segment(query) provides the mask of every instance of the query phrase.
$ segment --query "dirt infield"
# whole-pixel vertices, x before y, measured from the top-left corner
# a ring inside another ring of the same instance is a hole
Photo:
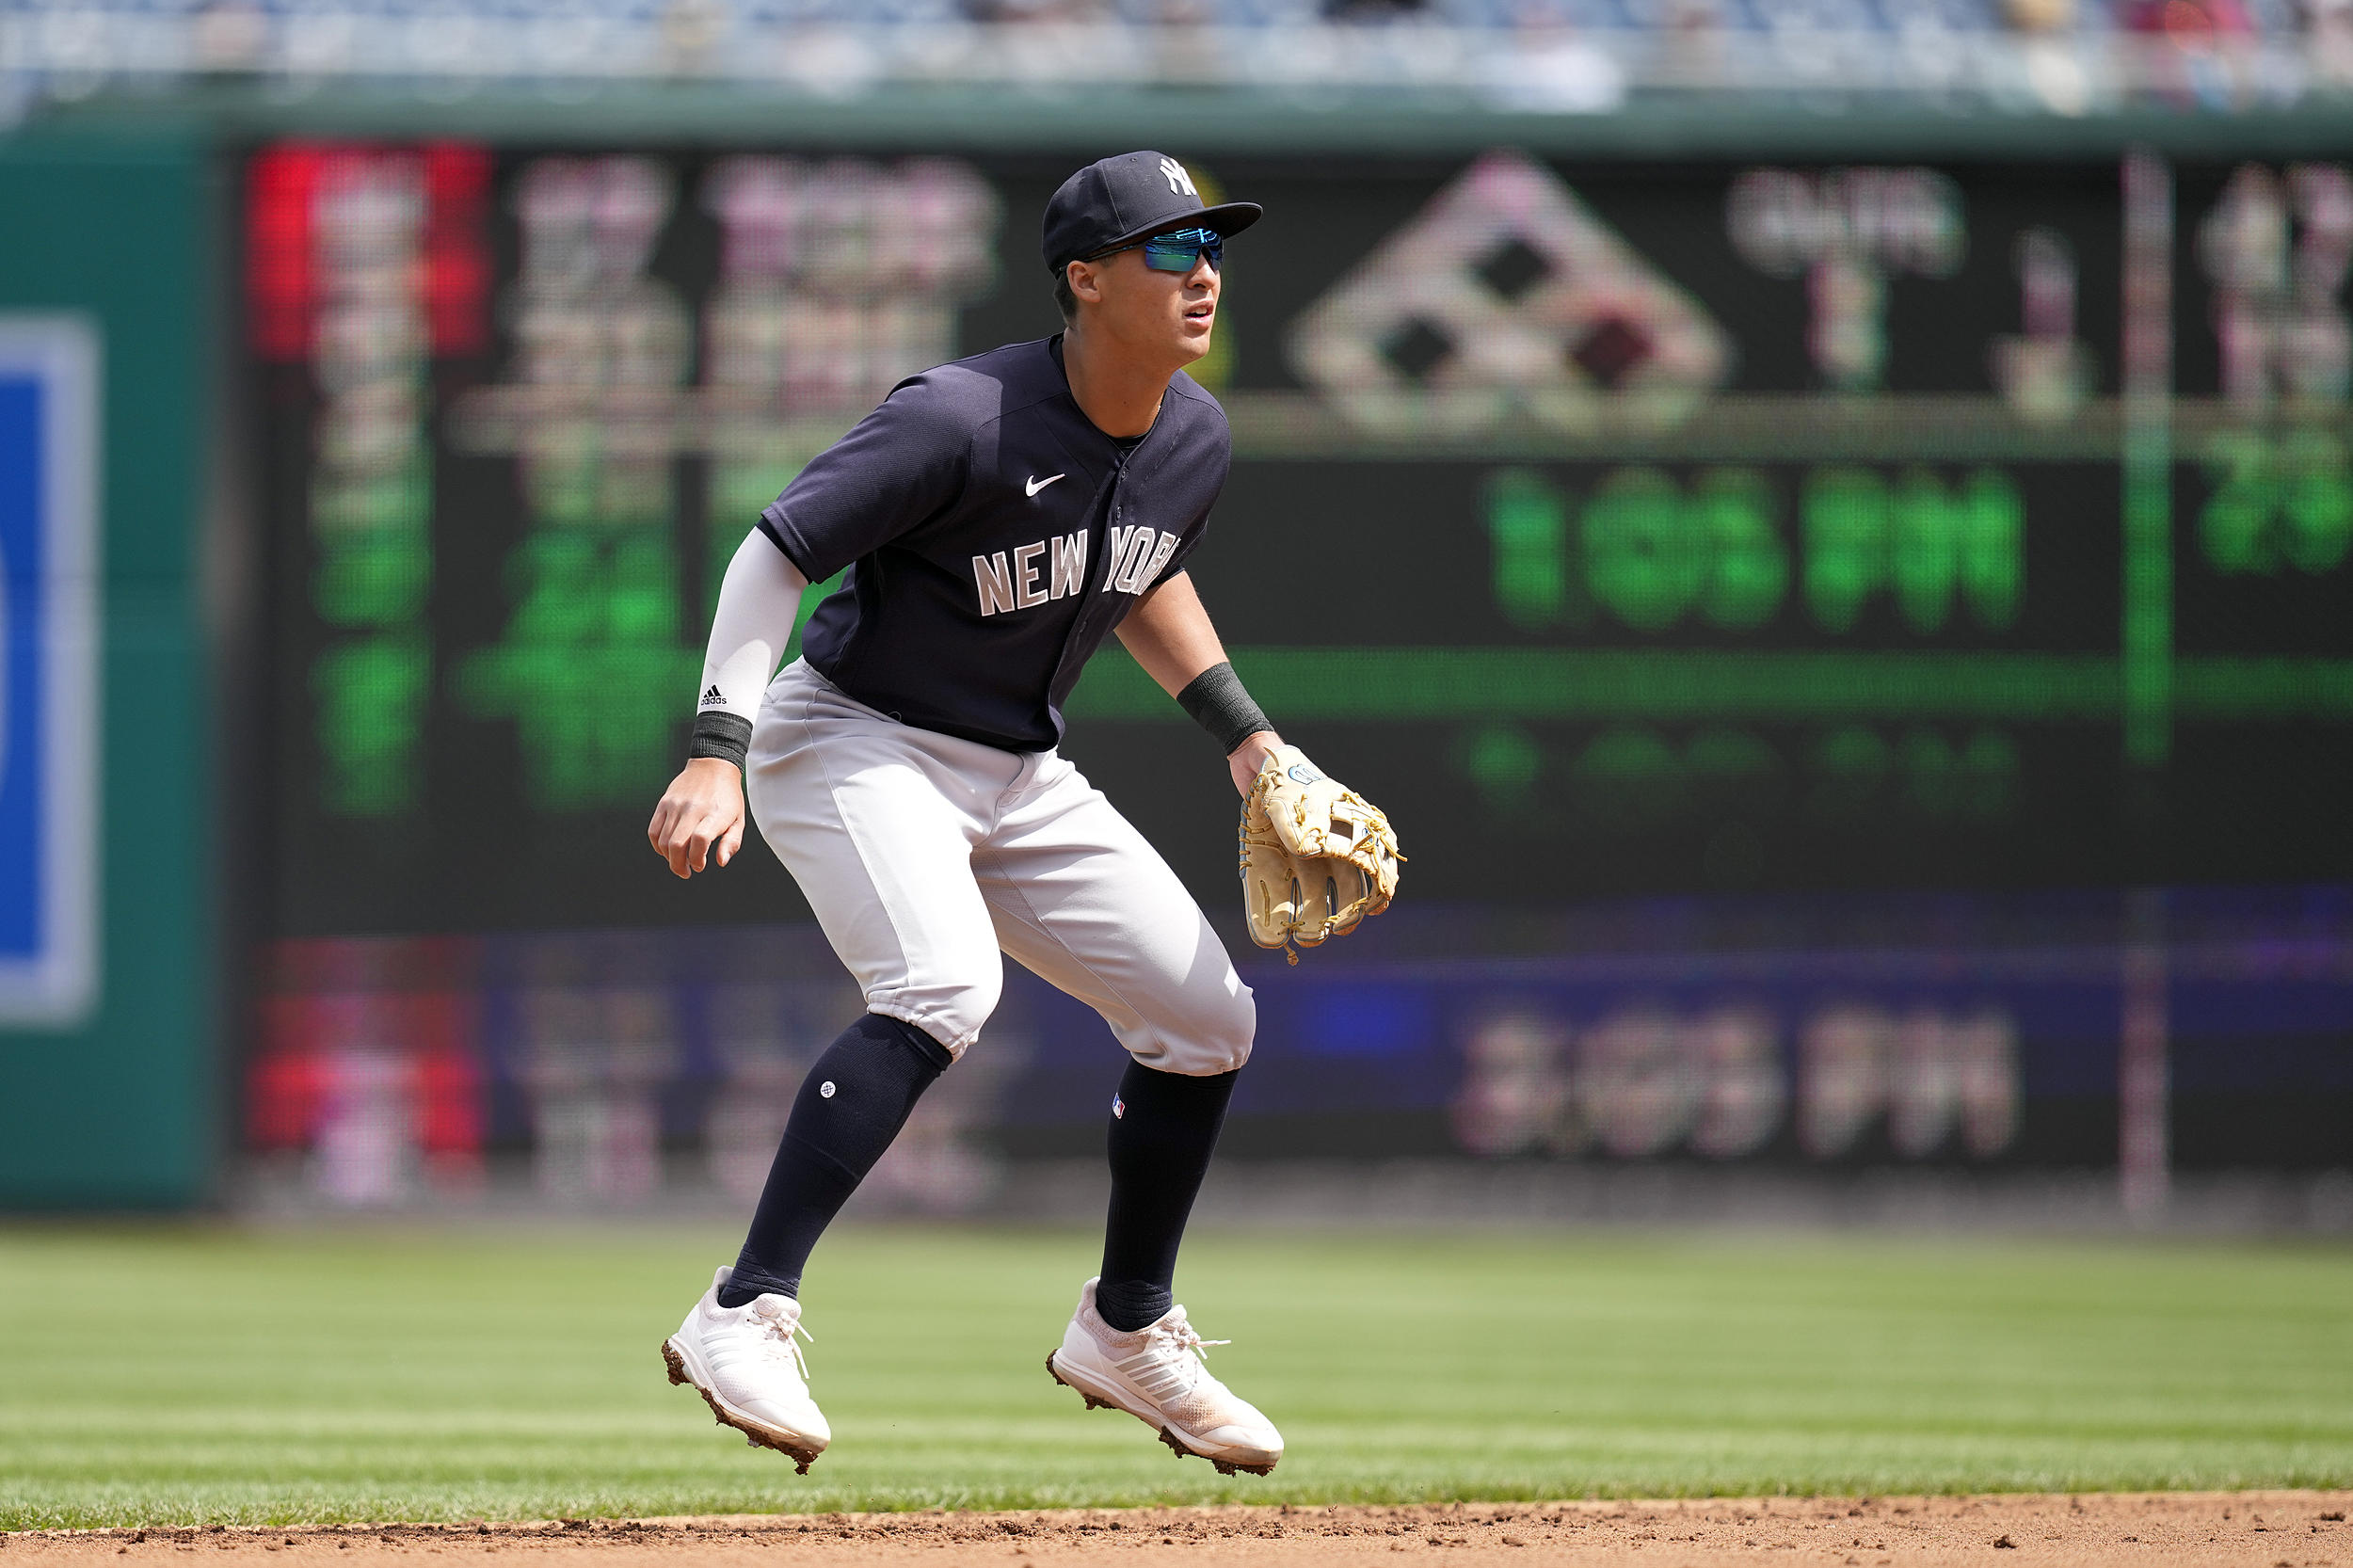
[[[0,1561],[8,1568],[157,1568],[193,1555],[247,1568],[352,1568],[389,1554],[527,1560],[513,1568],[712,1568],[774,1562],[861,1568],[904,1563],[1089,1562],[1303,1565],[1380,1564],[1440,1550],[1449,1563],[1641,1563],[1698,1568],[1760,1563],[2071,1565],[2216,1564],[2233,1568],[2353,1568],[2352,1492],[1840,1499],[1821,1498],[1384,1507],[1188,1509],[970,1514],[946,1512],[479,1525],[422,1525],[0,1533]]]

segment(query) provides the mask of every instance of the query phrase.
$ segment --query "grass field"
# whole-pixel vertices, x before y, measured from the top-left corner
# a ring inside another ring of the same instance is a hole
[[[1211,1364],[1284,1426],[1290,1450],[1273,1478],[1220,1478],[1198,1461],[1178,1463],[1131,1418],[1082,1408],[1042,1371],[1095,1248],[1081,1233],[877,1228],[842,1232],[821,1249],[807,1296],[815,1381],[837,1441],[808,1477],[713,1425],[699,1400],[664,1383],[657,1350],[733,1237],[590,1226],[507,1231],[0,1230],[0,1527],[477,1518],[1158,1502],[1392,1500],[1768,1494],[2353,1485],[2353,1249],[1807,1239],[1199,1236],[1189,1247],[1180,1292],[1207,1335],[1234,1340]]]

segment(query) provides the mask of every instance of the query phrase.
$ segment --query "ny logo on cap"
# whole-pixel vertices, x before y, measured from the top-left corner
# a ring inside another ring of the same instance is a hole
[[[1163,155],[1160,162],[1160,169],[1168,182],[1172,193],[1198,198],[1193,183],[1184,168],[1174,158]]]

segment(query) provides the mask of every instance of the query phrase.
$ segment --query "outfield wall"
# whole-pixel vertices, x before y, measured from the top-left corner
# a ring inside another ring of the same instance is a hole
[[[2353,1167],[2353,846],[2332,784],[2353,742],[2345,357],[2313,330],[2249,370],[2223,350],[2225,322],[2273,321],[2212,238],[2263,231],[2325,252],[2348,143],[2328,116],[1767,116],[1672,104],[1601,118],[1068,90],[1006,104],[915,91],[891,104],[627,88],[587,104],[487,89],[440,104],[376,88],[307,99],[224,81],[208,97],[88,103],[5,143],[6,210],[41,219],[0,263],[0,309],[77,310],[104,344],[106,584],[101,990],[74,1032],[0,1035],[0,1203],[158,1206],[200,1201],[220,1172],[303,1204],[465,1204],[500,1192],[616,1208],[751,1182],[799,1067],[854,1006],[784,873],[756,848],[726,876],[680,887],[642,850],[642,814],[677,752],[710,589],[745,516],[906,366],[1051,328],[1030,235],[1058,172],[1112,140],[1161,142],[1302,216],[1238,244],[1228,359],[1206,369],[1235,416],[1239,464],[1199,574],[1253,684],[1318,757],[1392,808],[1416,856],[1398,911],[1295,969],[1245,954],[1269,1031],[1233,1123],[1231,1153],[1777,1169],[1996,1171]],[[888,1180],[955,1208],[1015,1162],[1090,1148],[1109,1069],[1098,1021],[1016,976],[1003,1016]],[[1073,698],[1073,757],[1143,821],[1221,922],[1230,901],[1229,808],[1198,737],[1114,650]],[[1543,219],[1445,263],[1432,318],[1383,319],[1362,286],[1386,241],[1458,211]],[[809,193],[854,251],[920,195],[933,225],[885,298],[843,261],[741,262]],[[1748,216],[1862,220],[1908,214],[1844,293]],[[623,200],[616,251],[584,288],[533,254],[594,191]],[[1456,373],[1487,311],[1558,365],[1535,395]],[[1560,320],[1530,309],[1572,253],[1609,264]],[[1349,580],[1305,608],[1279,585],[1340,562]],[[2180,354],[2136,361],[2128,298]],[[624,346],[656,365],[649,385],[606,375]],[[2025,320],[2028,253],[2044,271],[2042,324]],[[2343,266],[2310,308],[2343,324]],[[1804,325],[1824,297],[1879,317]]]
[[[98,936],[88,988],[46,1022],[0,1024],[0,1206],[34,1208],[184,1208],[211,1192],[224,1133],[218,995],[226,952],[216,939],[214,667],[201,587],[207,547],[208,427],[216,209],[207,152],[192,137],[90,132],[24,135],[0,142],[0,318],[70,322],[99,347],[96,707],[88,715],[99,783],[89,856],[56,872],[86,877]],[[8,755],[10,813],[55,812],[71,804],[12,787],[34,758],[20,747]],[[30,649],[10,648],[11,672],[22,678]]]
[[[1954,1192],[2074,1189],[2118,1163],[2120,1035],[2152,972],[2168,1006],[2170,1168],[2192,1181],[2259,1169],[2308,1183],[2347,1166],[2353,1069],[2341,1030],[2353,1006],[2353,900],[2340,888],[2135,900],[2093,896],[1679,899],[1595,904],[1543,916],[1459,905],[1411,905],[1290,967],[1229,935],[1259,1002],[1260,1050],[1238,1089],[1223,1147],[1233,1161],[1442,1162],[1490,1167],[1532,1186],[1678,1173],[1698,1197],[1907,1180]],[[307,938],[274,945],[262,982],[263,1041],[247,1078],[249,1200],[271,1207],[628,1211],[746,1204],[757,1194],[798,1079],[858,1002],[815,930],[781,924],[700,931],[506,933],[459,938]],[[973,1049],[924,1101],[866,1196],[870,1207],[931,1213],[1036,1208],[1038,1170],[1096,1161],[1123,1056],[1098,1017],[1016,968],[1003,1003]]]

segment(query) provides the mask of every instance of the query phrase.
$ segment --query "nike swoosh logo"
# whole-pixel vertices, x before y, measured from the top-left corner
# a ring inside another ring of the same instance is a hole
[[[1042,480],[1032,476],[1029,478],[1026,484],[1026,492],[1028,496],[1033,498],[1045,488],[1065,477],[1064,473],[1057,473]]]

